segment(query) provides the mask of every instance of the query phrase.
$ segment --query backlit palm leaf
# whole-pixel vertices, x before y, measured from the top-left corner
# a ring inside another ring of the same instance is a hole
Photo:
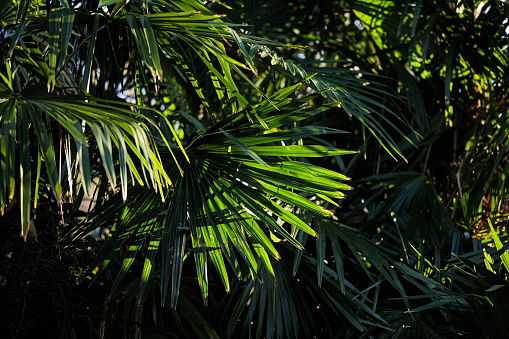
[[[302,248],[301,244],[291,235],[287,225],[291,225],[315,237],[316,232],[297,217],[285,209],[284,205],[293,205],[324,216],[332,213],[307,200],[308,195],[318,194],[335,199],[344,197],[341,191],[351,189],[340,181],[348,179],[338,173],[306,163],[288,160],[292,157],[310,157],[354,153],[348,151],[311,145],[291,145],[293,139],[298,139],[302,136],[338,132],[322,128],[304,129],[282,129],[293,121],[310,118],[328,107],[302,107],[299,101],[288,101],[275,95],[273,100],[278,110],[271,105],[262,104],[254,111],[269,125],[269,132],[260,124],[251,123],[245,114],[240,113],[197,135],[187,143],[186,150],[190,160],[183,168],[183,177],[176,169],[172,158],[162,151],[161,156],[169,177],[174,184],[173,189],[165,191],[165,203],[159,202],[156,194],[140,188],[130,190],[127,201],[122,205],[117,199],[109,200],[90,217],[91,222],[105,213],[121,216],[122,220],[113,226],[113,235],[101,252],[91,271],[97,266],[103,268],[128,239],[132,239],[117,283],[121,280],[146,238],[146,234],[151,230],[150,249],[145,265],[143,283],[147,281],[157,251],[161,253],[162,265],[162,297],[164,301],[169,280],[172,279],[172,306],[176,305],[179,285],[181,258],[186,233],[190,236],[203,300],[207,303],[207,260],[211,260],[225,287],[229,291],[229,279],[225,265],[226,261],[235,274],[241,274],[235,253],[239,254],[248,266],[254,279],[262,279],[259,273],[259,265],[263,264],[267,272],[273,272],[269,257],[277,260],[280,256],[273,244],[273,236],[280,237],[297,248]],[[88,233],[87,229],[81,232],[81,238]],[[182,164],[181,156],[177,155],[178,162]],[[303,98],[303,103],[310,98]]]
[[[64,130],[72,136],[78,151],[79,158],[70,160],[78,167],[85,192],[90,192],[91,166],[87,147],[87,138],[92,136],[96,139],[106,175],[112,186],[116,187],[117,173],[114,169],[113,163],[118,160],[122,169],[119,173],[124,200],[127,193],[127,179],[126,165],[130,170],[134,179],[141,184],[145,183],[159,191],[170,182],[162,167],[154,142],[148,133],[143,117],[129,110],[114,106],[109,102],[86,96],[67,95],[59,96],[45,92],[41,87],[26,88],[21,94],[5,90],[0,93],[1,106],[7,114],[1,116],[2,132],[2,152],[2,171],[1,175],[3,199],[8,191],[8,199],[13,199],[14,190],[14,165],[16,131],[14,126],[18,126],[20,137],[27,142],[30,124],[35,131],[42,156],[46,165],[46,170],[56,201],[60,202],[62,194],[59,179],[60,171],[56,164],[54,148],[53,144],[61,137]],[[29,148],[22,148],[20,157],[23,161],[23,172],[26,176],[22,186],[21,202],[23,214],[22,234],[25,238],[30,218],[30,193],[32,185],[29,178],[31,162],[36,155],[31,153]],[[140,172],[144,175],[147,170],[151,177],[142,179]],[[139,169],[135,165],[135,159],[140,161],[142,165]]]

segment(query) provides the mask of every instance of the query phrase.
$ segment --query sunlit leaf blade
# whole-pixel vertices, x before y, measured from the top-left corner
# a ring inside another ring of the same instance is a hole
[[[247,209],[265,224],[275,230],[296,247],[302,249],[302,245],[297,242],[286,229],[278,225],[265,210],[261,209],[256,205],[266,206],[267,201],[261,196],[254,196],[250,197],[246,191],[240,187],[232,188],[232,191],[235,195],[244,205],[246,209]],[[263,239],[261,243],[266,245],[270,250],[269,252],[277,259],[279,255],[272,244],[262,232],[257,223],[253,219],[253,221],[245,223],[253,236],[259,239]]]
[[[92,64],[97,36],[98,29],[100,16],[99,14],[93,15],[94,19],[88,49],[84,72],[80,88],[89,93],[91,72]]]
[[[181,277],[185,245],[186,232],[180,230],[175,237],[173,261],[172,275],[171,294],[171,307],[176,309],[179,292]]]
[[[500,239],[494,229],[492,223],[490,219],[488,219],[488,223],[496,246],[496,250],[501,251],[502,249],[503,253],[501,255],[502,262],[506,269],[507,270],[509,271],[509,255],[505,249]]]
[[[37,45],[34,41],[29,40],[23,42],[22,46],[24,54],[20,59],[22,61],[33,67],[35,72],[43,78],[46,82],[49,78],[49,70],[48,65],[44,58],[43,58],[42,54]]]
[[[122,0],[100,0],[98,6],[98,8],[105,6],[109,6],[110,5],[115,4],[121,1]]]
[[[204,206],[206,215],[216,236],[215,239],[217,239],[222,249],[222,253],[221,254],[225,256],[230,266],[234,271],[238,278],[240,278],[240,271],[238,262],[233,251],[232,245],[229,239],[228,233],[225,229],[225,225],[218,222],[217,224],[211,219],[215,215],[222,215],[220,211],[216,211],[214,205],[211,200],[214,198],[210,198]],[[216,265],[216,267],[221,267],[218,270],[226,290],[229,291],[230,289],[229,284],[229,280],[227,281],[223,280],[227,277],[227,272],[223,271],[223,265]],[[223,221],[220,218],[219,221]],[[212,236],[211,239],[214,240]],[[222,258],[221,256],[218,257]]]
[[[72,30],[74,22],[75,10],[71,8],[62,9],[62,18],[60,38],[60,52],[58,66],[61,69],[64,65],[67,55],[68,46],[72,35]]]
[[[116,177],[113,164],[112,147],[111,139],[106,127],[107,126],[99,126],[95,124],[91,123],[89,125],[93,132],[95,137],[96,137],[98,146],[100,151],[103,163],[105,167],[107,177],[113,187],[116,186]]]
[[[12,37],[10,46],[6,56],[8,60],[11,57],[20,37],[25,29],[28,23],[28,21],[21,21],[17,27]]]
[[[188,156],[175,130],[174,126],[173,126],[167,121],[165,122],[168,124],[170,132],[172,133],[173,138],[177,144],[182,153],[185,157],[188,163],[190,161]],[[176,161],[176,162],[178,166],[178,161]],[[171,148],[169,148],[170,150],[171,152]]]
[[[174,229],[179,226],[179,219],[182,218],[184,200],[178,200],[182,197],[181,190],[181,181],[176,181],[168,207],[165,211],[164,220],[164,231],[162,231],[161,252],[161,261],[162,265],[161,278],[161,299],[163,303],[167,298],[170,280],[171,278],[170,303],[175,308],[178,296],[178,291],[173,291],[180,283],[180,276],[175,276],[180,270],[182,263],[184,252],[184,247],[185,241],[178,243],[179,248],[174,246],[176,242],[182,241],[182,239],[176,239],[187,236],[183,229]],[[175,262],[176,255],[180,258],[181,262]]]
[[[3,203],[0,207],[1,215],[4,213],[5,203],[14,198],[15,188],[15,158],[16,154],[15,150],[16,144],[16,131],[17,133],[16,122],[17,118],[15,104],[9,101],[7,101],[0,104],[0,108],[4,113],[0,120],[0,133],[1,137],[0,142],[0,178],[2,191],[0,192],[2,195],[1,199]]]
[[[192,173],[194,178],[193,182],[200,184],[199,188],[199,194],[194,194],[190,199],[190,219],[191,225],[195,225],[196,229],[194,233],[198,241],[205,250],[204,254],[209,256],[217,271],[224,286],[226,291],[229,291],[229,281],[228,276],[221,251],[222,248],[225,256],[228,256],[222,235],[218,232],[212,216],[207,214],[206,200],[203,189],[206,189],[200,179],[200,174],[194,166],[192,168]],[[206,300],[204,295],[203,297],[204,301]],[[207,288],[206,284],[203,285]]]
[[[269,167],[258,155],[244,145],[237,139],[232,136],[232,135],[220,128],[219,130],[238,147],[245,153],[258,162],[266,167]]]
[[[241,223],[240,219],[243,217],[234,213],[233,211],[228,209],[231,207],[230,202],[225,199],[215,185],[211,185],[211,182],[207,180],[207,182],[210,186],[212,193],[209,200],[212,206],[211,211],[215,210],[221,222],[221,223],[218,227],[221,233],[227,235],[227,239],[232,242],[248,265],[253,277],[257,275],[257,266],[255,258],[250,250],[244,235],[239,228]],[[237,272],[237,275],[240,279],[240,272],[237,261],[233,252],[228,252],[229,261],[233,269]]]
[[[81,179],[82,186],[86,195],[90,194],[91,186],[91,171],[90,160],[88,151],[88,147],[80,142],[79,140],[75,139],[76,146],[77,150],[77,158]],[[81,126],[77,120],[74,124],[75,130],[80,130]]]
[[[221,67],[222,73],[224,77],[224,82],[218,81],[228,88],[227,94],[227,98],[230,102],[231,107],[230,108],[233,113],[237,112],[237,104],[232,98],[236,96],[236,94],[239,90],[232,76],[231,69],[226,61],[222,58],[218,58],[219,63]],[[217,41],[216,46],[223,52],[221,53],[226,54],[225,46]],[[227,105],[225,100],[222,109],[226,108]],[[219,79],[216,76],[215,79]]]
[[[284,220],[294,226],[313,236],[317,235],[315,231],[310,227],[298,218],[291,213],[282,208],[281,206],[271,200],[266,198],[262,195],[253,190],[254,191],[250,191],[240,186],[237,189],[241,192],[250,197],[254,201],[268,211]],[[276,230],[291,242],[294,242],[293,237],[282,228],[277,227]],[[293,243],[298,244],[298,242],[296,241]],[[288,237],[293,238],[291,239],[287,238]],[[301,245],[296,246],[300,247]]]
[[[291,145],[289,146],[254,146],[249,149],[253,152],[255,152],[261,156],[277,156],[283,154],[286,156],[297,157],[318,157],[338,155],[351,154],[357,153],[354,151],[350,151],[335,149],[323,146],[309,145]],[[239,153],[232,150],[232,153]]]
[[[40,148],[46,165],[46,171],[49,178],[50,184],[53,190],[56,200],[60,202],[60,198],[61,190],[60,183],[58,179],[58,173],[53,146],[50,141],[47,131],[39,112],[34,111],[33,107],[27,107],[27,110],[39,143]]]
[[[62,18],[62,12],[59,10],[51,10],[49,16],[49,66],[48,91],[52,90],[56,83],[55,74],[56,74],[57,58],[58,45],[59,39],[61,22]]]
[[[208,250],[206,246],[201,244],[200,241],[201,240],[199,236],[195,241],[194,236],[192,236],[193,251],[194,255],[195,263],[197,274],[198,281],[202,295],[202,298],[205,305],[209,304],[208,303],[208,283],[207,260],[207,254]]]
[[[38,153],[37,168],[35,185],[34,196],[34,201],[33,205],[34,211],[34,215],[37,208],[37,204],[39,197],[39,190],[41,174],[42,160],[43,156],[41,151],[39,148]]]
[[[149,221],[145,221],[144,223],[140,225],[132,242],[129,247],[128,251],[122,263],[119,274],[117,276],[114,284],[109,293],[110,298],[114,294],[116,290],[119,286],[123,278],[127,273],[141,247],[145,241],[151,230],[153,226],[154,221],[150,218],[155,216],[153,212],[146,215],[146,216]]]
[[[287,130],[267,133],[253,137],[242,137],[238,138],[244,145],[249,146],[280,141],[292,140],[296,140],[316,135],[328,134],[343,133],[343,131],[327,128],[316,126],[304,126],[304,127],[288,129]]]
[[[446,57],[446,67],[445,86],[445,90],[446,118],[448,123],[452,125],[451,119],[446,116],[450,114],[449,109],[451,104],[451,100],[452,74],[454,65],[453,65],[456,55],[456,51],[459,41],[456,41],[450,48],[447,52]]]
[[[127,173],[127,158],[128,154],[124,138],[122,133],[118,127],[112,124],[111,128],[115,133],[111,133],[114,142],[118,150],[119,161],[120,169],[120,174],[122,197],[124,201],[127,199],[127,184],[128,180]]]
[[[279,199],[291,205],[315,212],[324,215],[330,215],[334,213],[326,209],[317,205],[316,203],[312,202],[300,195],[292,192],[288,190],[283,190],[278,186],[270,184],[264,181],[260,181],[260,186],[253,185],[263,191],[269,195]]]
[[[236,43],[237,43],[244,58],[248,63],[249,67],[253,72],[256,76],[258,73],[255,66],[253,61],[240,37],[233,29],[229,28],[228,30],[233,37]]]
[[[140,281],[140,290],[137,302],[137,306],[141,306],[142,301],[142,297],[147,286],[148,280],[152,272],[153,268],[155,264],[155,258],[160,246],[161,242],[161,237],[164,226],[163,222],[164,218],[162,215],[158,215],[155,224],[152,235],[149,242],[148,247],[148,252],[144,262],[143,270]]]
[[[126,15],[125,18],[128,23],[138,48],[138,52],[140,53],[142,58],[147,64],[152,73],[154,78],[160,78],[162,75],[162,70],[159,59],[157,46],[153,30],[147,17],[140,15],[136,17],[132,15]]]
[[[18,132],[21,143],[20,144],[20,178],[21,176],[20,193],[21,219],[21,235],[26,242],[27,238],[29,226],[31,218],[31,157],[30,146],[29,123],[28,111],[18,108],[17,112],[19,124],[18,125]]]

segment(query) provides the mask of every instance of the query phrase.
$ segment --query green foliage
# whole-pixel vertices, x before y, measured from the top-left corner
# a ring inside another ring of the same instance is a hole
[[[18,214],[22,237],[29,242],[30,228],[48,212],[54,222],[63,256],[85,246],[95,253],[94,260],[72,268],[73,279],[90,280],[92,288],[106,279],[109,291],[96,332],[103,336],[108,313],[122,312],[125,337],[308,337],[312,336],[449,337],[459,334],[504,337],[505,329],[508,257],[504,247],[507,240],[507,133],[508,5],[495,1],[380,1],[376,0],[294,1],[147,1],[80,1],[21,1],[0,3],[0,210],[5,219]],[[480,317],[473,330],[463,319]],[[89,240],[99,229],[105,241]]]

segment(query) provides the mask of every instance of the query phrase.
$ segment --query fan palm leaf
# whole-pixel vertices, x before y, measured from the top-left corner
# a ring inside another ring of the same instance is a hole
[[[97,267],[102,270],[122,245],[131,238],[129,250],[112,293],[118,285],[151,231],[150,248],[146,258],[143,282],[147,281],[156,256],[156,252],[160,252],[163,267],[161,276],[162,296],[164,301],[171,276],[172,282],[172,306],[176,306],[183,254],[186,250],[186,235],[190,237],[203,300],[207,303],[207,261],[211,260],[225,287],[229,291],[229,280],[224,258],[236,275],[240,274],[235,252],[239,253],[250,269],[254,279],[261,279],[258,273],[260,261],[269,272],[273,272],[270,257],[278,260],[279,254],[273,244],[272,237],[280,237],[299,249],[303,247],[284,226],[285,222],[313,236],[318,235],[312,228],[283,207],[288,204],[323,215],[331,215],[330,211],[316,205],[307,199],[306,195],[318,194],[335,199],[343,198],[341,191],[351,189],[340,181],[348,179],[338,173],[306,163],[288,160],[292,157],[307,157],[354,153],[353,152],[313,145],[292,145],[287,143],[303,136],[339,132],[330,129],[312,128],[279,130],[290,123],[316,115],[328,107],[302,107],[299,100],[289,101],[277,95],[272,96],[272,103],[254,108],[254,112],[269,125],[268,131],[259,123],[251,123],[245,114],[240,113],[195,136],[185,146],[190,162],[183,166],[184,175],[180,176],[172,159],[161,152],[164,165],[174,187],[170,190],[165,191],[165,202],[157,202],[157,196],[141,188],[131,189],[127,200],[122,205],[116,198],[108,201],[89,217],[95,227],[100,226],[95,220],[96,216],[106,221],[105,214],[121,216],[122,220],[113,226],[113,235],[91,267],[90,273]],[[88,228],[74,234],[76,240],[89,232]],[[181,156],[177,155],[178,163]]]
[[[127,192],[127,167],[138,182],[147,184],[159,190],[168,183],[168,177],[163,170],[155,144],[148,132],[147,125],[143,123],[143,117],[129,110],[112,105],[107,101],[86,96],[70,95],[61,97],[45,91],[39,87],[29,87],[18,93],[6,89],[0,93],[2,107],[7,114],[1,116],[2,130],[2,152],[2,177],[3,197],[8,191],[8,199],[12,199],[14,192],[15,163],[16,125],[20,136],[30,146],[29,125],[33,128],[37,137],[37,142],[40,149],[38,153],[44,160],[49,181],[57,202],[60,202],[62,192],[59,177],[61,169],[57,168],[53,143],[59,137],[64,137],[58,126],[67,132],[74,141],[77,148],[78,159],[68,159],[78,168],[85,192],[90,192],[91,167],[87,145],[88,131],[96,139],[106,175],[114,188],[119,173],[124,200]],[[24,162],[22,166],[22,173],[27,176],[22,185],[21,203],[23,216],[22,221],[22,235],[26,237],[30,215],[30,195],[32,184],[29,178],[31,170],[31,162],[34,157],[29,147],[20,149],[20,157]],[[120,171],[116,173],[113,166],[115,156],[120,163]],[[143,165],[140,172],[134,164],[134,159],[138,159]],[[145,176],[147,171],[150,175],[149,179]],[[141,171],[146,178],[140,177]],[[67,170],[73,171],[72,167]]]

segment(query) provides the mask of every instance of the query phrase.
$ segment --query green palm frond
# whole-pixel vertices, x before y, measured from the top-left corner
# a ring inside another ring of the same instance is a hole
[[[507,202],[504,197],[508,189],[506,177],[509,169],[506,161],[509,150],[509,140],[507,135],[508,119],[507,109],[504,104],[500,105],[493,103],[492,108],[486,114],[483,120],[477,122],[471,132],[467,137],[463,157],[458,167],[462,182],[461,194],[457,188],[452,191],[461,199],[456,199],[451,195],[448,202],[458,210],[457,219],[462,220],[466,230],[473,230],[477,228],[488,229],[487,218],[492,218],[496,221],[504,221],[507,214]],[[479,173],[484,173],[483,180],[479,180]]]
[[[457,256],[451,261],[457,270],[442,269],[441,270],[428,263],[432,269],[436,270],[450,282],[450,288],[444,288],[430,280],[411,272],[410,268],[402,266],[397,267],[409,273],[415,277],[414,284],[420,281],[428,286],[420,285],[424,293],[411,298],[421,305],[411,309],[409,313],[423,315],[412,321],[402,312],[392,312],[386,316],[392,318],[393,328],[404,327],[403,331],[409,335],[414,331],[419,329],[414,326],[422,326],[424,331],[430,333],[435,332],[440,335],[445,336],[450,335],[450,326],[453,321],[459,330],[465,333],[473,333],[483,336],[497,337],[507,332],[507,327],[504,321],[508,311],[504,301],[509,291],[505,277],[507,270],[498,270],[502,267],[500,258],[491,257],[486,250],[481,255],[479,260],[472,258],[470,254]],[[437,326],[437,318],[428,312],[437,310],[441,312],[445,319],[440,321],[441,325]],[[415,321],[422,323],[415,325]]]
[[[0,3],[0,210],[7,220],[18,198],[22,233],[26,237],[31,221],[45,213],[71,227],[56,228],[62,245],[89,247],[96,258],[81,267],[91,283],[113,272],[103,316],[123,299],[125,336],[140,337],[150,333],[170,337],[309,337],[315,335],[333,337],[446,337],[460,334],[502,337],[506,330],[503,320],[505,315],[507,252],[507,159],[509,147],[505,73],[509,63],[507,43],[507,6],[498,1],[448,2],[357,0],[312,1],[205,1],[191,0],[117,1],[20,1]],[[102,244],[86,238],[97,229],[110,231]],[[495,246],[479,250],[494,237]],[[482,325],[464,329],[478,318]],[[87,211],[81,203],[92,200]]]
[[[264,281],[234,281],[232,294],[227,297],[221,306],[228,310],[234,306],[233,314],[223,314],[225,318],[229,319],[227,337],[235,335],[272,338],[277,337],[293,337],[310,336],[321,331],[325,328],[332,329],[335,322],[346,320],[353,329],[362,332],[367,324],[384,327],[384,321],[369,307],[370,299],[356,297],[363,293],[346,280],[348,288],[344,293],[340,291],[338,284],[337,277],[332,270],[327,267],[322,286],[318,286],[315,282],[314,271],[318,261],[305,253],[303,259],[301,268],[295,278],[291,277],[288,263],[292,261],[293,249],[282,242],[276,246],[283,255],[283,259],[276,261],[272,260],[276,281],[271,277],[271,273],[267,272],[264,267],[260,269]],[[236,300],[240,301],[236,305],[228,305]],[[328,335],[335,335],[332,330]]]
[[[379,213],[382,218],[390,211],[401,229],[404,244],[415,241],[419,238],[424,239],[432,246],[439,246],[439,235],[452,229],[452,224],[445,208],[434,188],[431,181],[427,176],[414,172],[399,172],[397,173],[389,173],[371,177],[364,179],[368,182],[372,181],[378,183],[373,188],[374,194],[365,202],[365,206],[375,210],[374,213]],[[426,209],[422,208],[426,205]]]
[[[1,145],[2,165],[2,202],[7,192],[8,200],[14,197],[16,152],[15,148],[17,135],[28,145],[21,147],[19,155],[23,162],[22,167],[21,203],[23,216],[22,223],[22,235],[26,237],[30,217],[31,191],[32,183],[30,177],[32,159],[36,158],[37,154],[44,159],[46,170],[56,201],[60,203],[62,191],[59,179],[60,171],[56,164],[54,143],[67,132],[76,145],[77,159],[68,159],[78,171],[85,193],[90,193],[91,168],[87,138],[93,137],[97,142],[106,175],[113,188],[117,186],[117,177],[120,177],[122,194],[125,200],[127,192],[127,168],[132,176],[132,181],[137,181],[141,184],[147,184],[159,191],[171,182],[163,169],[156,145],[148,130],[144,117],[129,110],[115,106],[110,102],[86,96],[71,95],[61,96],[46,92],[42,87],[30,87],[19,93],[6,90],[0,92],[1,105],[6,114],[1,117],[2,135],[9,136],[2,139]],[[35,133],[40,150],[36,154],[31,154],[29,132],[31,125]],[[120,168],[118,172],[114,169],[114,161],[118,161]],[[141,167],[135,166],[135,160],[141,163]],[[76,179],[77,173],[70,176]],[[67,168],[71,173],[74,168]],[[1,207],[3,215],[4,203]]]
[[[187,250],[186,239],[190,238],[203,300],[207,302],[208,288],[206,267],[207,261],[211,260],[224,285],[225,289],[229,290],[229,280],[224,258],[236,275],[241,274],[235,253],[239,254],[250,269],[253,279],[261,279],[259,272],[259,260],[268,272],[274,272],[269,257],[277,260],[280,256],[273,244],[275,239],[283,240],[298,248],[303,248],[286,224],[316,237],[316,233],[310,226],[288,211],[285,206],[296,206],[324,216],[333,213],[307,200],[314,195],[321,195],[333,199],[342,199],[343,191],[351,188],[340,181],[348,179],[338,173],[303,162],[293,161],[291,157],[319,157],[337,154],[348,154],[354,152],[312,145],[291,145],[303,136],[337,132],[324,128],[282,129],[294,121],[312,117],[328,107],[303,107],[300,102],[305,102],[311,98],[290,101],[278,94],[272,98],[277,107],[267,103],[255,108],[253,112],[267,123],[269,131],[259,123],[250,122],[246,114],[239,113],[201,133],[195,134],[184,146],[191,162],[184,164],[182,177],[166,151],[160,151],[164,166],[175,187],[164,192],[166,202],[157,201],[157,195],[142,188],[132,188],[125,203],[119,203],[118,198],[110,200],[96,210],[90,217],[94,227],[102,226],[94,219],[106,220],[104,212],[111,216],[117,215],[121,219],[113,227],[113,235],[91,266],[90,273],[98,266],[101,271],[121,247],[129,240],[130,246],[113,292],[151,232],[150,245],[142,280],[146,283],[158,251],[162,262],[162,297],[164,301],[171,277],[172,281],[172,306],[176,305],[178,294],[182,257]],[[89,228],[75,234],[75,238],[83,237],[89,232]],[[182,155],[176,154],[177,162],[182,163]]]
[[[354,117],[360,121],[392,157],[397,161],[396,155],[406,160],[390,133],[388,128],[382,126],[383,122],[393,129],[409,143],[413,144],[412,140],[392,121],[399,121],[406,125],[398,115],[383,103],[385,100],[396,99],[394,95],[388,94],[387,90],[375,88],[378,86],[384,87],[375,79],[359,78],[355,76],[369,74],[356,71],[346,70],[339,68],[313,67],[312,62],[307,65],[299,65],[294,62],[279,57],[274,53],[263,51],[271,55],[272,63],[285,74],[299,81],[306,79],[306,84],[315,91],[330,89],[322,94],[332,102],[338,102],[348,115]],[[382,99],[381,94],[389,98]],[[370,83],[373,87],[367,86]]]

